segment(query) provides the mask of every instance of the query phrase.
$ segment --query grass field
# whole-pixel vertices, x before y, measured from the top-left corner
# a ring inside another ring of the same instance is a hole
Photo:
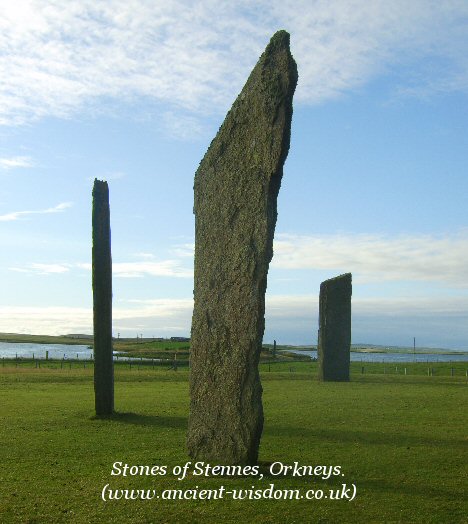
[[[24,343],[55,344],[86,345],[93,341],[91,337],[81,338],[72,338],[69,336],[35,335],[11,333],[0,333],[0,342]]]
[[[454,376],[435,365],[435,376],[428,376],[423,367],[420,374],[384,371],[376,365],[367,364],[363,375],[360,364],[354,363],[351,383],[318,383],[315,378],[314,363],[277,364],[261,366],[264,395],[265,425],[259,454],[265,477],[207,477],[190,475],[180,482],[172,473],[172,467],[186,463],[185,438],[188,410],[188,370],[182,367],[177,372],[159,368],[117,365],[115,391],[117,416],[109,420],[93,419],[92,365],[60,368],[57,361],[37,369],[23,362],[18,367],[11,361],[0,369],[1,427],[0,522],[51,523],[163,522],[354,523],[458,523],[467,522],[466,477],[467,451],[467,394],[466,363],[456,364]],[[322,490],[326,495],[332,490],[341,490],[343,483],[357,486],[355,500],[233,500],[229,497],[219,500],[101,500],[101,490],[107,483],[113,489],[216,489],[266,489],[273,483],[276,489]],[[267,476],[268,463],[279,462],[292,465],[295,461],[303,465],[339,465],[344,475],[323,479],[319,476]],[[168,468],[165,476],[111,476],[112,464],[117,461],[133,465],[164,465]]]

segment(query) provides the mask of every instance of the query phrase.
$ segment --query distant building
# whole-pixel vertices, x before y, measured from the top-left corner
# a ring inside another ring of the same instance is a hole
[[[190,338],[184,337],[172,337],[169,339],[173,342],[190,342]]]

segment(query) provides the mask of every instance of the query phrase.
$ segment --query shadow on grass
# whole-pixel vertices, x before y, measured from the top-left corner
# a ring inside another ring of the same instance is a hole
[[[186,429],[188,423],[186,417],[165,416],[147,415],[129,412],[125,413],[115,412],[114,414],[104,417],[93,416],[91,420],[99,420],[110,421],[141,426],[149,426],[182,429]]]

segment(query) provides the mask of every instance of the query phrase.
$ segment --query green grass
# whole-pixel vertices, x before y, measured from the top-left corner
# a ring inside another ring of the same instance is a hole
[[[350,362],[351,377],[355,378],[361,375],[384,375],[379,380],[385,380],[387,376],[394,381],[396,375],[407,381],[406,377],[412,377],[416,376],[423,377],[468,377],[468,361],[454,362],[422,362],[392,363],[384,362]],[[63,370],[92,369],[94,361],[81,359],[51,359],[47,360],[26,358],[2,358],[0,366],[4,368],[49,370],[58,369]],[[261,361],[259,368],[261,372],[270,373],[276,373],[276,377],[282,376],[297,379],[318,378],[318,363],[307,360],[278,360]],[[118,370],[142,370],[146,369],[156,370],[160,369],[169,370],[173,368],[174,364],[173,356],[169,356],[162,360],[142,360],[134,359],[133,361],[115,360],[114,365]],[[188,362],[177,358],[177,370],[188,367]]]
[[[167,465],[169,469],[186,462],[185,439],[188,410],[188,370],[170,371],[161,368],[116,366],[116,409],[121,413],[110,420],[93,419],[92,367],[69,366],[37,369],[22,361],[17,369],[13,362],[0,369],[1,426],[0,433],[0,522],[44,523],[65,522],[82,523],[173,522],[344,523],[467,523],[466,485],[467,383],[463,371],[467,363],[457,364],[455,377],[438,369],[432,378],[424,374],[379,373],[378,367],[367,365],[364,374],[353,364],[351,383],[320,383],[316,381],[314,363],[294,363],[297,369],[291,371],[286,363],[262,366],[265,424],[260,453],[262,463],[280,461],[286,464],[319,465],[340,465],[345,476],[326,480],[312,477],[218,478],[193,477],[179,481],[170,473],[161,477],[116,477],[110,475],[113,462],[120,461],[133,465]],[[194,487],[265,488],[274,482],[276,489],[336,489],[344,483],[357,485],[356,500],[298,500],[110,501],[100,501],[101,488],[108,483],[114,488],[189,489]]]
[[[144,340],[140,342],[125,340],[113,340],[113,346],[114,350],[120,352],[125,356],[140,358],[170,359],[174,359],[174,356],[177,355],[177,359],[188,362],[190,345],[188,342],[162,341],[150,341]]]
[[[92,338],[87,337],[85,338],[73,338],[65,335],[63,336],[35,335],[24,334],[8,333],[0,333],[0,342],[27,343],[50,344],[59,344],[82,345],[88,345],[92,342]]]

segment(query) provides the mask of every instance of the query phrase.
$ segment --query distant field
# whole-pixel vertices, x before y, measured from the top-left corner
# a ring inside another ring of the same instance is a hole
[[[315,363],[260,365],[264,393],[265,424],[259,459],[264,464],[280,461],[288,464],[341,466],[344,476],[324,480],[319,477],[267,476],[263,478],[194,477],[179,482],[169,469],[189,461],[184,450],[188,411],[188,369],[183,368],[176,371],[148,366],[116,364],[116,409],[121,413],[110,420],[93,420],[93,371],[91,365],[72,363],[60,369],[60,362],[49,362],[56,369],[27,367],[32,363],[9,363],[0,368],[0,396],[2,400],[0,435],[0,522],[43,523],[211,522],[306,523],[463,523],[468,513],[466,497],[467,426],[466,411],[468,386],[462,363],[453,377],[437,366],[435,375],[408,375],[367,365],[363,375],[359,366],[353,366],[351,383],[320,383],[315,380]],[[167,489],[219,488],[222,484],[227,489],[268,488],[273,482],[275,489],[324,490],[341,490],[343,483],[357,486],[356,498],[351,502],[344,500],[156,500],[100,501],[101,490],[108,482],[112,488]],[[109,474],[115,461],[136,465],[168,465],[169,474],[161,477],[116,477]]]
[[[10,333],[0,333],[0,342],[30,343],[51,344],[66,344],[87,345],[92,343],[92,337],[80,338],[73,338],[65,336],[34,335]]]

